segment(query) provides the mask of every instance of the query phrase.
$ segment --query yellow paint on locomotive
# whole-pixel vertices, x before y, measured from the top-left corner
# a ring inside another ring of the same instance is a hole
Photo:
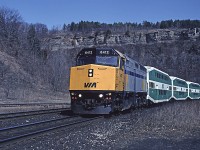
[[[124,73],[121,69],[117,68],[114,69],[116,69],[115,80],[115,91],[123,91],[124,89],[124,85],[125,87],[124,83],[125,85],[124,80]]]
[[[94,90],[113,91],[123,91],[124,87],[124,75],[123,71],[118,68],[114,67],[105,66],[92,64],[88,64],[90,65],[87,65],[71,67],[70,78],[70,90]],[[89,74],[92,73],[92,77],[89,77]]]

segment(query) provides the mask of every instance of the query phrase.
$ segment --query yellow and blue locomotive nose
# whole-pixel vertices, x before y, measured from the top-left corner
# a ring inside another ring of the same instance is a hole
[[[119,86],[117,75],[117,68],[108,66],[97,65],[93,64],[89,64],[89,65],[78,66],[74,67],[71,68],[70,79],[70,90],[92,90],[115,91]]]

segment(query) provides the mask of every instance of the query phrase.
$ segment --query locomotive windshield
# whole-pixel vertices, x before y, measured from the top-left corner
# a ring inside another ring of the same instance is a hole
[[[85,49],[83,50],[78,54],[77,59],[77,63],[78,67],[80,65],[95,64],[109,66],[117,67],[119,65],[118,62],[118,56],[113,50],[113,49]]]
[[[117,56],[113,56],[107,57],[109,56],[105,57],[107,56],[101,57],[103,56],[97,56],[96,59],[96,64],[105,65],[117,67],[118,65],[118,57]]]
[[[95,57],[79,57],[77,60],[77,64],[78,66],[83,65],[91,64],[95,64]]]
[[[117,67],[118,65],[118,57],[116,56],[97,56],[95,57],[81,57],[77,59],[77,63],[78,67],[80,65],[95,64],[110,66],[112,66]]]

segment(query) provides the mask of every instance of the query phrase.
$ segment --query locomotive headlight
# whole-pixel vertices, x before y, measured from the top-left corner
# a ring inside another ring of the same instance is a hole
[[[79,94],[78,97],[81,98],[82,96],[82,94]]]
[[[92,77],[94,75],[91,73],[89,73],[89,77]]]
[[[93,69],[88,69],[88,77],[93,77],[94,72]]]
[[[103,94],[99,94],[99,98],[102,98],[103,96]]]

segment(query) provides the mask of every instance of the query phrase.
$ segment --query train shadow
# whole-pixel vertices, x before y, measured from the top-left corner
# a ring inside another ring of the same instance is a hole
[[[98,117],[103,115],[97,114],[81,114],[80,116],[83,118],[93,118]]]
[[[67,116],[65,115],[70,116],[74,116],[75,115],[72,110],[63,110],[65,111],[61,111],[60,115]]]
[[[62,111],[60,114],[60,115],[67,116],[79,116],[83,118],[93,118],[98,117],[103,115],[93,114],[76,114],[72,112],[74,111],[70,110],[64,110],[66,111]]]

